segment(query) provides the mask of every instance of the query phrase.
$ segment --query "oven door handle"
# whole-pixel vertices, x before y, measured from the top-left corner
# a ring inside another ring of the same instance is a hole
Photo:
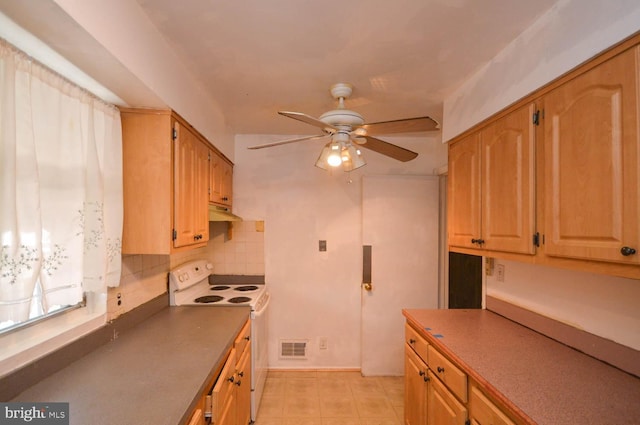
[[[255,319],[260,317],[265,312],[270,301],[270,295],[269,293],[265,293],[266,301],[260,306],[260,310],[252,311],[251,314],[251,319]]]

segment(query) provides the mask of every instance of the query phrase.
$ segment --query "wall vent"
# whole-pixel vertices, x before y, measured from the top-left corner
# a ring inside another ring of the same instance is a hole
[[[285,359],[307,359],[307,345],[308,341],[304,340],[280,340],[280,358]]]

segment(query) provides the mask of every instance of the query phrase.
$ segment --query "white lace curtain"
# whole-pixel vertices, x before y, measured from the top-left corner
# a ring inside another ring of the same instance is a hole
[[[122,221],[122,159],[121,126],[119,111],[39,64],[0,38],[0,328],[21,322],[64,306],[75,305],[81,301],[85,292],[105,292],[107,286],[118,286],[120,277]]]

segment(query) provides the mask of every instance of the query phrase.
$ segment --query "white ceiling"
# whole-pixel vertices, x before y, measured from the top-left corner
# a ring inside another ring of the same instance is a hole
[[[521,0],[220,0],[136,0],[194,75],[220,104],[234,133],[287,134],[311,130],[306,125],[277,115],[278,110],[300,111],[316,117],[335,106],[328,87],[337,82],[351,82],[355,88],[347,107],[361,113],[367,122],[374,122],[428,115],[441,121],[443,98],[467,77],[489,60],[557,1],[554,0],[525,1]]]
[[[231,132],[238,134],[317,134],[316,130],[304,124],[278,115],[277,110],[300,111],[316,117],[336,106],[328,90],[333,83],[346,82],[354,85],[353,97],[347,101],[347,107],[362,114],[368,123],[428,115],[441,122],[443,99],[559,0],[323,0],[136,0],[176,54],[213,99],[220,104]],[[32,0],[28,1],[0,0],[0,9],[37,36],[41,35],[74,64],[82,62],[84,71],[104,82],[113,89],[127,86],[123,80],[133,77],[119,63],[108,66],[101,48],[91,37],[81,37],[81,28],[57,9],[53,1]],[[137,90],[126,90],[129,106],[157,105],[158,98],[139,81],[135,81]],[[37,6],[40,14],[32,13]]]

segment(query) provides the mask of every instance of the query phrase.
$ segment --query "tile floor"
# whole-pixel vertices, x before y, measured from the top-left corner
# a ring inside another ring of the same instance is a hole
[[[402,425],[404,382],[403,377],[362,377],[359,372],[299,371],[269,371],[257,420],[255,425]]]

